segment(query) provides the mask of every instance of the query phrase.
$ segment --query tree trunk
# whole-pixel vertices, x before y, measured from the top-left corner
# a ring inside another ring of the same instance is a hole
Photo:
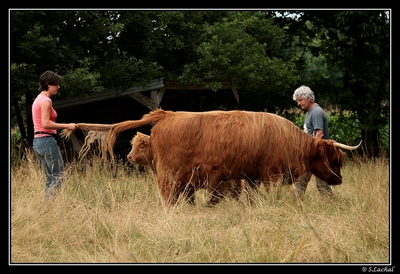
[[[22,116],[21,111],[18,100],[18,97],[14,96],[12,98],[12,102],[15,112],[18,127],[21,134],[21,138],[23,139],[27,139],[27,135],[25,129]]]
[[[34,135],[34,129],[32,117],[32,111],[33,97],[27,91],[26,96],[26,105],[25,105],[27,121],[26,120],[27,126],[27,140],[30,146],[31,144],[32,146]]]
[[[380,157],[380,151],[379,134],[379,130],[372,130],[362,129],[363,148],[364,154],[366,156],[370,158],[379,157]]]

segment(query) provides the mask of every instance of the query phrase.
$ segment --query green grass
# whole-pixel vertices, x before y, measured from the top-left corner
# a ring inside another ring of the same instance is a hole
[[[336,199],[328,200],[320,196],[315,186],[314,177],[310,181],[305,198],[302,202],[293,199],[291,186],[275,187],[269,194],[263,189],[259,192],[249,190],[241,195],[239,201],[227,198],[214,207],[205,207],[210,195],[204,189],[197,192],[194,206],[181,201],[173,207],[164,207],[152,174],[134,169],[129,170],[121,164],[112,172],[102,166],[98,160],[93,160],[90,165],[74,163],[68,165],[65,183],[55,199],[47,203],[44,202],[44,174],[37,159],[30,155],[23,164],[11,166],[11,232],[10,263],[221,263],[275,263],[279,264],[294,263],[389,263],[390,234],[389,203],[389,159],[347,159],[342,172],[344,180],[342,185],[333,187]],[[253,198],[253,203],[249,203],[246,193]]]

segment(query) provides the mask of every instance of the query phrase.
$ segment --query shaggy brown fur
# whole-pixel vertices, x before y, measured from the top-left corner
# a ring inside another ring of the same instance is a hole
[[[135,136],[132,138],[131,143],[131,150],[127,156],[128,161],[134,164],[142,165],[145,166],[149,166],[154,172],[153,165],[153,153],[151,147],[151,145],[150,136],[146,134],[140,133],[142,132],[137,132]]]
[[[155,171],[153,161],[154,160],[151,145],[151,139],[150,135],[144,134],[138,131],[131,141],[131,150],[127,156],[128,161],[134,164],[150,167],[154,173]],[[218,202],[222,198],[227,195],[229,195],[234,198],[238,199],[242,189],[242,180],[231,180],[222,183],[218,190],[220,192],[213,191],[212,196],[209,202],[210,206],[211,205]],[[188,202],[194,204],[194,191],[187,198]]]
[[[232,180],[240,180],[244,178],[268,184],[275,182],[285,174],[292,184],[302,174],[310,172],[330,185],[337,185],[342,183],[342,178],[340,172],[344,159],[344,153],[340,148],[352,150],[358,148],[361,143],[353,147],[344,145],[331,140],[317,140],[306,134],[290,121],[277,115],[264,112],[237,111],[181,112],[166,111],[159,109],[145,115],[139,120],[131,120],[111,125],[93,124],[78,124],[81,129],[98,131],[86,139],[82,150],[85,154],[93,140],[99,141],[103,157],[109,153],[113,162],[113,147],[119,133],[126,130],[152,125],[151,142],[157,183],[165,202],[170,205],[176,203],[179,194],[183,193],[187,196],[192,195],[196,189],[206,187],[214,193],[221,193],[226,186],[224,182]]]
[[[112,156],[112,150],[118,134],[123,131],[149,125],[153,125],[151,136],[151,143],[157,175],[157,182],[166,204],[175,204],[179,194],[191,186],[195,189],[206,187],[213,189],[217,189],[223,181],[246,178],[268,182],[276,182],[285,171],[291,173],[292,183],[300,175],[306,172],[311,172],[331,185],[337,185],[342,183],[340,169],[343,163],[344,153],[335,145],[333,140],[317,140],[306,134],[290,121],[277,115],[263,112],[239,111],[175,112],[158,109],[143,116],[141,120],[132,120],[114,124],[111,128],[108,137],[108,151]]]

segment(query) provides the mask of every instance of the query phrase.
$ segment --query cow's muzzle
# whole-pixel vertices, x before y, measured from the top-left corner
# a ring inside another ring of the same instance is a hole
[[[332,175],[326,178],[327,179],[321,179],[324,181],[329,185],[338,185],[342,184],[342,177],[341,175],[333,174]]]

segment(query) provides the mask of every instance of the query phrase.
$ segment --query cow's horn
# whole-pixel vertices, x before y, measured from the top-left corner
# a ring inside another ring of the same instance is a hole
[[[355,146],[351,146],[342,144],[337,142],[333,143],[334,146],[344,149],[349,150],[354,150],[356,149],[361,145],[362,141],[362,139],[359,144]]]

